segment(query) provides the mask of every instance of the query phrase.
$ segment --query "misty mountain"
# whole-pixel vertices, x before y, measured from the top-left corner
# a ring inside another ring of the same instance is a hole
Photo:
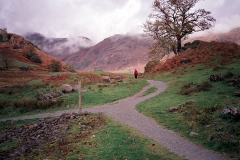
[[[107,38],[95,45],[91,46],[92,42],[91,40],[85,37],[77,38],[69,44],[69,39],[65,38],[47,38],[42,35],[38,33],[34,33],[36,34],[31,34],[25,37],[32,42],[37,45],[45,52],[66,63],[70,63],[75,69],[84,71],[97,70],[101,70],[113,72],[130,72],[135,68],[142,72],[144,71],[144,68],[148,60],[148,56],[149,48],[153,42],[153,39],[148,37],[143,37],[139,35],[122,35],[118,34]],[[188,39],[182,43],[184,44],[189,41],[192,41],[197,39],[205,41],[231,41],[240,44],[240,28],[236,28],[226,33],[216,34],[218,33],[211,33],[204,35]],[[78,42],[85,42],[81,44],[88,44],[84,47]],[[70,52],[73,48],[75,52]],[[77,40],[81,39],[81,41]]]
[[[153,40],[152,38],[147,38],[140,35],[122,35],[118,34],[107,38],[95,45],[89,48],[82,49],[74,54],[68,55],[66,59],[62,60],[65,62],[68,62],[72,64],[74,68],[85,71],[96,70],[101,70],[115,72],[129,72],[136,68],[140,71],[143,72],[145,66],[148,60],[148,52]]]
[[[29,33],[24,36],[27,40],[28,40],[35,44],[44,52],[50,55],[54,56],[58,58],[65,56],[67,54],[71,54],[78,51],[82,48],[88,47],[93,45],[93,43],[89,38],[80,36],[75,38],[52,38],[46,37],[43,35],[39,33]]]

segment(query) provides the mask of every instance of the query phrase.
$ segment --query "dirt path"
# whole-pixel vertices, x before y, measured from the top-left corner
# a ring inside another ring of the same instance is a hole
[[[157,81],[149,80],[150,86],[144,87],[142,91],[130,97],[109,104],[88,108],[84,108],[82,112],[101,112],[106,114],[110,116],[114,119],[123,123],[127,124],[133,128],[139,131],[146,136],[156,141],[160,144],[166,147],[171,151],[185,158],[192,160],[222,160],[229,159],[222,155],[195,144],[180,136],[176,133],[161,126],[157,124],[155,120],[139,113],[135,108],[136,104],[159,94],[167,88],[167,84],[162,82]],[[58,111],[58,112],[42,114],[35,115],[22,117],[18,117],[5,119],[0,119],[0,121],[13,120],[18,120],[40,118],[59,116],[63,114],[63,113],[67,113],[78,112],[78,109],[71,109],[73,110]],[[150,94],[146,96],[142,96],[144,91],[153,86],[155,86],[159,89],[154,93]]]

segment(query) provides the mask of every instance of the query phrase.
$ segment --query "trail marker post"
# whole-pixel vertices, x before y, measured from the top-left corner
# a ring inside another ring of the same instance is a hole
[[[86,90],[82,90],[81,87],[81,82],[79,79],[78,84],[78,93],[79,101],[78,105],[79,109],[78,113],[82,113],[82,103],[81,96],[81,92],[86,92]]]
[[[79,102],[78,106],[79,108],[79,113],[82,113],[81,98],[81,81],[78,81],[78,88]]]

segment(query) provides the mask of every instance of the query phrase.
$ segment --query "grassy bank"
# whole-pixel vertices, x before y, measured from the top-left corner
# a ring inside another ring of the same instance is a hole
[[[61,95],[57,97],[56,101],[45,101],[33,100],[38,95],[42,95],[49,92],[56,92],[56,93],[60,90],[61,84],[70,82],[74,81],[71,79],[78,77],[78,75],[74,74],[67,79],[60,83],[44,83],[39,79],[33,80],[26,83],[17,83],[7,87],[0,88],[0,118],[4,118],[9,117],[27,115],[41,113],[51,112],[61,110],[72,109],[78,107],[78,90],[76,89],[69,93]],[[82,93],[82,107],[88,107],[110,103],[123,98],[128,97],[140,91],[143,86],[147,85],[147,80],[137,80],[129,78],[125,78],[122,82],[118,82],[110,83],[99,81],[84,83],[83,89],[85,89],[88,91]]]
[[[238,97],[233,96],[233,92],[239,91],[240,89],[229,85],[228,81],[235,76],[239,75],[240,66],[238,60],[229,65],[223,66],[208,67],[199,65],[194,65],[190,66],[188,65],[177,68],[167,72],[160,72],[154,75],[151,75],[151,78],[167,82],[169,87],[164,92],[157,96],[141,103],[137,105],[138,111],[146,115],[154,118],[157,122],[166,127],[177,132],[191,140],[208,148],[210,148],[221,153],[225,153],[232,157],[240,157],[239,153],[240,145],[239,143],[240,137],[239,121],[235,121],[228,117],[223,117],[221,113],[224,107],[229,106],[239,108],[240,101]],[[210,75],[223,73],[224,74],[231,72],[234,76],[230,78],[226,78],[222,81],[214,82],[210,82],[209,79]],[[197,90],[197,87],[206,85],[207,83],[210,87],[205,90]],[[169,112],[168,107],[175,107],[179,109],[174,112]],[[186,91],[185,87],[190,85],[194,86],[190,90]],[[194,132],[198,134],[197,136],[190,136],[190,132]]]
[[[138,132],[132,129],[126,125],[121,124],[112,120],[111,119],[100,114],[91,114],[83,117],[75,122],[72,121],[68,123],[68,130],[61,130],[61,136],[59,139],[47,142],[43,145],[33,149],[20,155],[20,159],[72,159],[70,160],[84,159],[88,160],[95,159],[102,159],[106,160],[115,159],[147,159],[151,160],[160,159],[164,159],[168,160],[173,159],[182,159],[182,158],[170,152],[155,142],[147,138]],[[3,122],[0,124],[1,135],[5,129],[12,128],[11,132],[16,128],[20,127],[24,125],[32,126],[38,122],[35,120],[27,121]],[[10,140],[6,141],[0,145],[0,153],[13,149],[19,145],[21,145],[22,140],[20,136],[18,139]],[[85,129],[81,129],[81,124],[79,127],[79,123],[84,124]],[[95,127],[89,127],[90,124]]]

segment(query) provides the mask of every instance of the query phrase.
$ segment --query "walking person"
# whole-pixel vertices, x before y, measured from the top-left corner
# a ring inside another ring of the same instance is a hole
[[[136,78],[137,80],[138,72],[135,68],[134,72],[135,80]]]

